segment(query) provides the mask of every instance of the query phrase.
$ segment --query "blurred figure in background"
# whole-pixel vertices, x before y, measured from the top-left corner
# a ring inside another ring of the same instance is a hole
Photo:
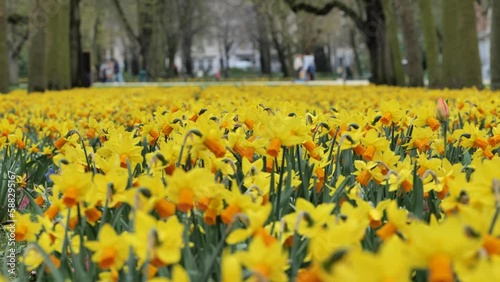
[[[303,74],[303,66],[304,68],[303,55],[301,54],[296,54],[294,60],[294,66],[295,76],[297,80],[302,80],[304,79]]]
[[[100,64],[99,73],[99,81],[103,83],[107,82],[107,76],[108,78],[107,71],[108,66],[106,61],[103,61],[101,65]]]
[[[313,54],[309,51],[308,51],[304,57],[303,60],[304,67],[306,71],[307,76],[307,80],[314,80],[315,78],[315,59]]]
[[[116,82],[123,83],[124,81],[123,75],[122,68],[117,60],[113,58],[114,59],[111,59],[114,78],[113,81]]]

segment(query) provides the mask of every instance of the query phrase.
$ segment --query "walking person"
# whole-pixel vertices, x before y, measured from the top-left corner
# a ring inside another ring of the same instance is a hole
[[[296,54],[294,60],[294,66],[295,76],[297,80],[303,80],[303,66],[304,68],[303,55],[301,54]]]
[[[307,76],[307,80],[315,80],[315,68],[316,70],[315,64],[315,60],[314,56],[311,52],[307,52],[303,59],[304,63],[304,67],[306,71]]]
[[[104,62],[100,65],[99,72],[99,78],[102,83],[106,83],[107,81],[107,64],[108,63]]]
[[[110,59],[108,59],[105,64],[105,70],[106,78],[106,82],[114,82],[114,65],[112,60]]]
[[[113,65],[114,81],[116,82],[123,83],[124,81],[122,70],[119,63],[116,59],[112,58],[114,59],[111,60]]]

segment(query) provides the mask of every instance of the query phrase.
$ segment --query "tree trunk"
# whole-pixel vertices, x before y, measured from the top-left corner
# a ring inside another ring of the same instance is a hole
[[[99,35],[100,17],[97,13],[97,15],[93,24],[92,49],[92,62],[94,69],[97,74],[99,73],[100,65],[102,58],[98,42]],[[98,75],[94,76],[98,78]]]
[[[458,88],[461,86],[460,79],[460,66],[463,58],[460,58],[461,52],[460,52],[458,36],[458,7],[457,0],[443,0],[442,9],[443,14],[442,17],[443,43],[443,65],[442,74],[444,86],[450,88]]]
[[[367,39],[366,45],[368,49],[369,54],[370,66],[370,70],[371,74],[370,81],[371,82],[375,84],[383,84],[383,80],[379,68],[380,63],[379,62],[379,58],[378,53],[379,45],[377,42],[376,38],[368,40]]]
[[[271,15],[268,15],[268,19],[267,23],[269,24],[271,35],[271,39],[273,42],[274,48],[276,51],[277,56],[278,54],[278,60],[280,64],[283,77],[289,77],[290,75],[287,58],[286,51],[283,40],[282,35],[279,34],[279,32],[276,27],[276,23]]]
[[[260,12],[258,8],[256,8],[256,16],[257,26],[258,38],[257,38],[259,49],[260,58],[261,74],[271,74],[271,57],[269,37],[269,30],[265,16]]]
[[[70,48],[71,56],[70,54],[71,66],[71,87],[83,87],[84,85],[85,72],[84,70],[82,52],[81,38],[80,27],[81,20],[80,13],[80,0],[70,0]]]
[[[60,50],[58,44],[59,30],[58,15],[59,12],[49,17],[46,32],[46,53],[45,60],[46,70],[47,78],[46,76],[47,89],[52,90],[58,90],[62,88],[59,84],[58,69],[58,64],[59,54]]]
[[[491,33],[490,59],[491,79],[491,90],[500,90],[500,1],[492,1],[492,10]]]
[[[178,6],[176,1],[170,1],[162,0],[165,1],[167,17],[164,18],[165,22],[163,22],[165,27],[164,30],[166,33],[167,55],[168,61],[168,66],[167,77],[175,77],[174,69],[175,67],[175,57],[177,52],[179,40],[178,29]]]
[[[315,60],[316,72],[332,73],[331,72],[331,68],[328,57],[327,53],[325,51],[325,47],[318,44],[317,46],[316,44],[312,50]],[[290,59],[289,61],[289,65],[293,66],[293,60],[292,60],[290,65]]]
[[[165,63],[164,40],[164,33],[163,26],[161,20],[165,12],[165,7],[163,1],[157,1],[153,5],[155,11],[152,16],[152,32],[151,43],[149,47],[148,54],[147,63],[148,67],[147,70],[150,75],[151,76],[156,79],[161,78],[166,76],[165,69]]]
[[[149,53],[152,41],[153,33],[153,13],[152,15],[153,6],[152,1],[139,1],[139,20],[140,34],[139,38],[140,44],[140,69],[149,71],[148,66],[150,60]]]
[[[260,60],[261,72],[263,74],[270,75],[272,70],[271,69],[271,56],[269,42],[266,34],[261,34],[263,35],[259,35],[258,45],[259,45]]]
[[[288,19],[289,13],[287,7],[283,5],[278,5],[273,7],[280,13],[279,21],[281,34],[280,34],[282,39],[281,42],[283,50],[285,54],[286,63],[288,68],[287,72],[289,77],[294,75],[293,71],[293,67],[294,55],[292,49],[293,34],[290,34]],[[325,68],[327,72],[331,72],[331,69],[329,67],[328,59],[324,57],[325,64],[326,64]],[[321,50],[324,51],[323,47]]]
[[[0,93],[7,93],[9,90],[9,76],[8,63],[7,26],[7,13],[6,9],[5,0],[0,0]]]
[[[281,43],[277,37],[277,33],[271,32],[272,36],[272,40],[276,51],[278,56],[278,60],[280,64],[281,70],[283,77],[289,77],[289,73],[288,69],[286,56],[285,51]]]
[[[184,70],[187,75],[191,77],[193,76],[193,71],[192,50],[192,33],[186,29],[185,29],[182,35],[181,45],[182,47],[182,57]]]
[[[432,0],[418,0],[419,7],[422,25],[423,33],[425,44],[426,64],[429,84],[427,85],[431,88],[436,88],[441,86],[441,72],[439,60],[439,48],[438,41],[436,33],[436,27],[434,17],[432,13]]]
[[[193,0],[182,0],[180,5],[179,22],[179,27],[181,31],[181,41],[182,61],[184,73],[190,77],[194,77],[193,68],[192,49],[194,32],[193,27],[193,22],[196,2],[195,4]]]
[[[411,1],[407,0],[399,0],[399,7],[402,25],[403,30],[404,40],[407,50],[408,71],[409,81],[409,86],[416,87],[423,86],[423,72],[421,56],[414,18],[414,7]]]
[[[176,68],[175,63],[175,56],[177,52],[177,38],[172,37],[168,37],[171,39],[168,39],[167,44],[167,54],[169,63],[168,70],[168,77],[173,77],[176,75],[174,69]]]
[[[460,66],[462,86],[467,87],[476,87],[480,89],[483,89],[481,66],[476,25],[476,16],[474,4],[474,0],[459,0],[458,2],[459,24],[458,29],[461,39],[458,46],[461,53],[456,59],[460,62]]]
[[[32,24],[33,29],[30,30],[31,40],[29,50],[29,58],[28,73],[29,77],[28,82],[28,93],[35,92],[44,92],[46,88],[46,57],[45,59],[46,51],[46,39],[45,29],[43,25],[38,27],[34,24]],[[32,22],[36,21],[37,10],[39,9],[41,0],[33,0],[32,3]]]
[[[376,84],[387,84],[389,85],[394,84],[395,79],[389,76],[394,74],[392,70],[392,64],[387,64],[386,56],[388,56],[387,49],[387,43],[384,30],[380,29],[377,33],[376,36],[372,39],[370,48],[374,49],[370,53],[373,57],[369,58],[373,64],[372,71],[374,71],[373,82]]]
[[[338,9],[344,12],[344,14],[352,19],[357,27],[365,37],[365,43],[368,48],[371,66],[371,75],[370,82],[377,84],[385,84],[396,79],[392,77],[395,72],[385,69],[384,64],[384,55],[386,51],[385,29],[385,18],[381,0],[368,0],[362,1],[365,3],[364,16],[360,15],[358,11],[342,1],[331,1],[327,2],[321,7],[302,2],[298,3],[294,0],[284,0],[295,13],[302,10],[317,15],[327,15],[333,9]]]
[[[387,77],[387,73],[384,66],[385,47],[386,43],[385,38],[385,19],[381,2],[380,0],[374,0],[367,3],[365,9],[367,18],[363,25],[362,30],[365,37],[366,45],[369,51],[371,75],[370,81],[375,84],[387,84],[395,79]]]
[[[387,36],[389,41],[391,58],[395,79],[395,84],[399,86],[405,85],[405,75],[403,67],[399,40],[398,39],[398,23],[397,18],[392,0],[383,0],[382,3],[386,20],[386,26]]]
[[[387,84],[392,85],[397,85],[396,75],[394,67],[394,62],[392,58],[390,42],[390,40],[386,31],[384,34],[383,57],[383,69],[386,81]]]
[[[17,86],[19,83],[19,69],[18,56],[14,54],[10,54],[8,58],[9,62],[9,67],[8,65],[9,71],[9,76],[8,81],[9,79],[9,84],[13,86]]]
[[[47,33],[48,37],[46,58],[47,74],[47,85],[48,89],[54,90],[69,89],[71,86],[71,77],[70,54],[69,27],[70,23],[69,16],[69,6],[67,2],[59,6],[59,9],[56,14],[49,18]]]
[[[362,66],[359,54],[357,47],[355,35],[355,31],[354,29],[350,29],[350,41],[351,47],[353,50],[356,67],[357,72],[359,77],[361,78],[363,75]]]
[[[71,89],[71,63],[70,56],[71,58],[70,37],[70,8],[69,3],[62,4],[59,12],[57,16],[58,18],[59,32],[61,33],[57,36],[59,37],[58,52],[59,57],[58,64],[58,74],[60,82],[61,89]]]
[[[230,57],[230,51],[232,43],[231,44],[227,43],[225,43],[224,46],[224,53],[225,61],[226,63],[224,67],[225,71],[225,73],[228,73],[230,67],[229,63]]]

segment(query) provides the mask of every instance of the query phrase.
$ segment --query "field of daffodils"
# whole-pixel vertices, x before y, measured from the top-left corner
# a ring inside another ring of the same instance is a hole
[[[471,89],[451,91],[383,87],[233,86],[206,87],[84,89],[31,95],[18,91],[0,97],[0,221],[3,231],[0,235],[0,281],[207,281],[292,281],[305,282],[328,281],[390,282],[401,281],[500,281],[500,180],[500,93]]]

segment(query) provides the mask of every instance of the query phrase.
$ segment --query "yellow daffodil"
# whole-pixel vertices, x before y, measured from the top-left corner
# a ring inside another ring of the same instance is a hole
[[[109,269],[113,269],[117,270],[121,269],[128,257],[129,253],[129,245],[126,234],[118,235],[110,224],[104,224],[99,233],[98,240],[94,241],[87,241],[84,246],[93,252],[92,261],[97,263],[99,267],[104,270]]]

